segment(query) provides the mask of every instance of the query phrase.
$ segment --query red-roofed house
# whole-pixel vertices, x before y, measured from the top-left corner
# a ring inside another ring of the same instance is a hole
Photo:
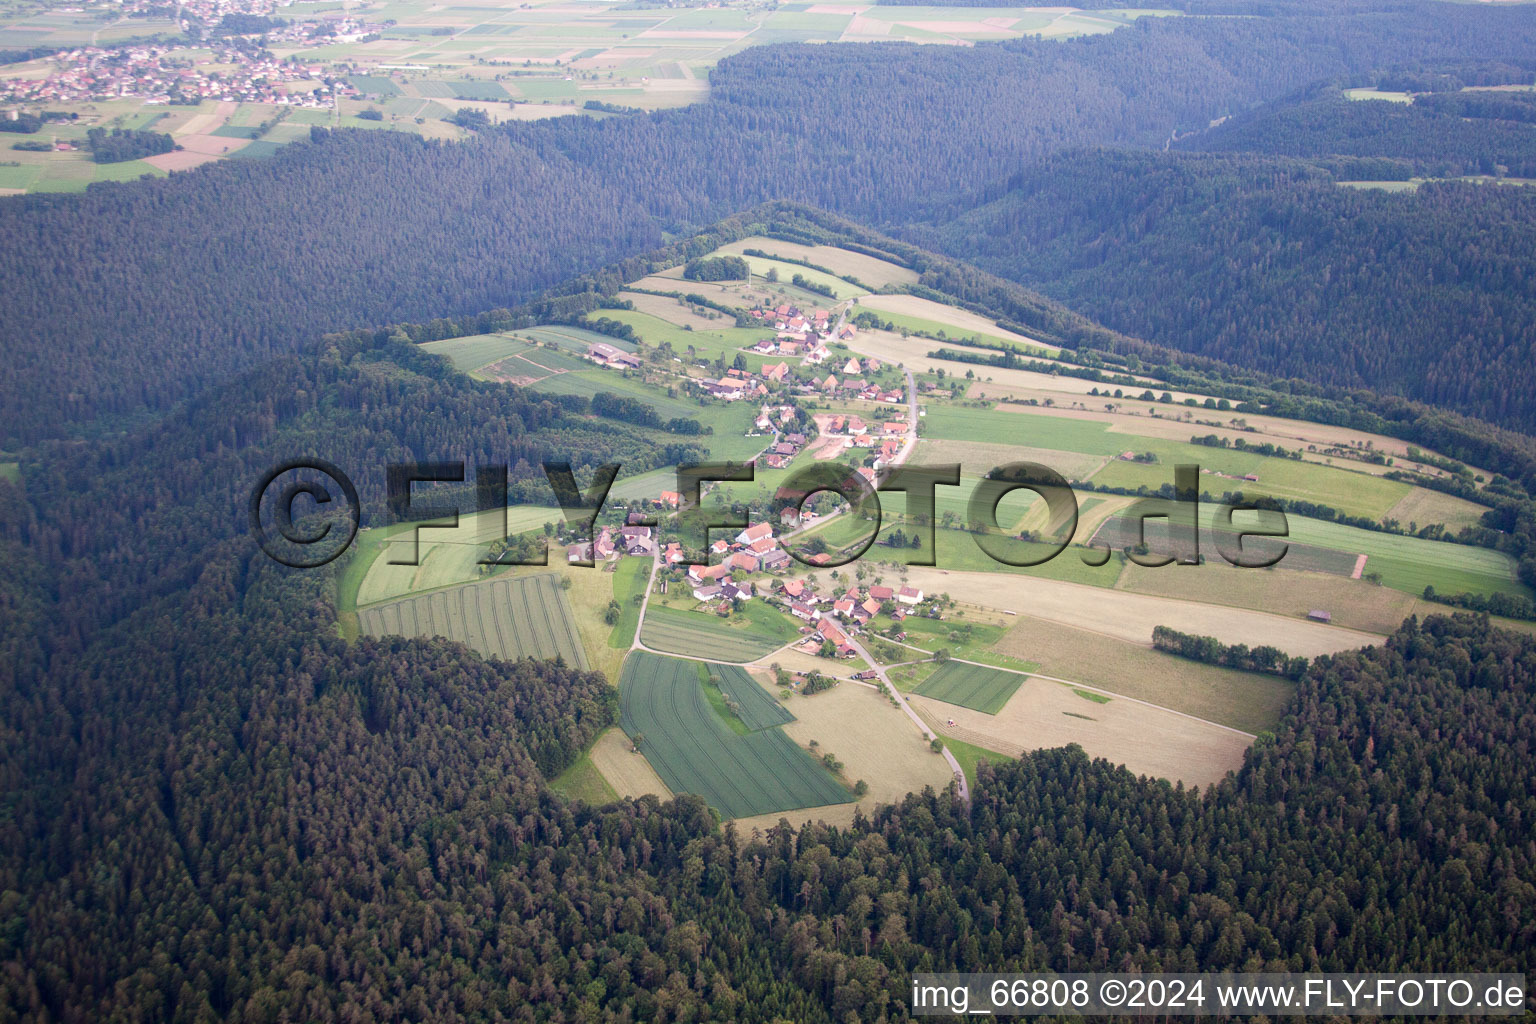
[[[772,528],[770,523],[760,523],[743,530],[735,539],[736,543],[750,545],[758,541],[772,536]]]

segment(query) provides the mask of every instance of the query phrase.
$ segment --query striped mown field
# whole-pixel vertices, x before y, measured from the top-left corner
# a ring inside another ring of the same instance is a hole
[[[557,656],[585,670],[589,667],[579,639],[570,605],[555,573],[542,573],[535,575],[507,576],[368,607],[359,612],[360,628],[367,635],[440,636],[464,643],[484,656],[512,660],[522,658],[551,659]]]
[[[741,734],[732,731],[708,703],[698,669],[700,663],[635,651],[626,658],[620,684],[621,726],[632,740],[639,736],[639,749],[673,793],[696,793],[728,819],[853,801],[851,793],[776,725]]]

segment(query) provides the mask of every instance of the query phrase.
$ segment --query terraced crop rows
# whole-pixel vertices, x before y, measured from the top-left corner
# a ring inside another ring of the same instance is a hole
[[[554,573],[500,578],[474,583],[370,607],[359,612],[362,631],[370,635],[441,636],[464,643],[484,656],[513,660],[524,657],[547,659],[559,656],[569,664],[589,668],[576,631],[572,611]]]

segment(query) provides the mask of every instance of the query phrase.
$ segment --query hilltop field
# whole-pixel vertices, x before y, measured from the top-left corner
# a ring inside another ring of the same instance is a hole
[[[592,399],[608,414],[653,423],[658,444],[691,439],[716,460],[752,461],[755,479],[705,486],[703,510],[738,524],[703,536],[677,511],[676,480],[666,469],[618,477],[588,549],[551,500],[508,510],[508,533],[540,540],[549,568],[480,564],[489,550],[483,517],[419,532],[417,565],[388,564],[411,549],[409,525],[372,532],[344,577],[341,604],[365,633],[441,632],[496,658],[548,654],[600,671],[619,689],[624,718],[557,785],[587,799],[693,791],[748,828],[802,820],[851,821],[856,810],[925,786],[974,783],[976,763],[1069,743],[1147,775],[1205,787],[1240,766],[1253,737],[1274,725],[1294,692],[1284,659],[1311,659],[1376,643],[1409,616],[1440,609],[1423,592],[1530,598],[1507,552],[1451,539],[1482,522],[1494,473],[1391,436],[1287,417],[1211,386],[1171,385],[1152,367],[1085,361],[1050,330],[1034,331],[920,286],[919,274],[900,256],[757,233],[628,282],[607,307],[571,321],[424,344],[478,380]],[[897,467],[959,465],[960,486],[938,487],[932,519],[910,517],[901,492],[882,492],[880,526],[826,491],[789,517],[777,489],[809,466],[836,466],[876,483]],[[1255,514],[1219,515],[1237,495],[1290,502],[1285,554],[1271,568],[1233,568],[1219,553]],[[1027,490],[998,502],[993,524],[977,524],[970,497],[992,468],[1025,461],[1050,467],[1073,485],[1077,513],[1063,516]],[[1137,548],[1133,518],[1147,498],[1169,497],[1175,465],[1197,465],[1201,501],[1187,522],[1152,519]],[[1238,660],[1198,662],[1153,645],[1157,626],[1212,639]],[[1200,564],[1145,565],[1199,538]],[[1033,567],[1001,562],[982,545],[1015,561],[1061,552]],[[1244,657],[1271,648],[1280,667]]]

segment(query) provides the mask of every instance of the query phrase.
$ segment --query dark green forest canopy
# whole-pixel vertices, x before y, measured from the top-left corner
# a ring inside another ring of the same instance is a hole
[[[327,574],[279,570],[240,533],[238,485],[274,456],[309,449],[351,465],[470,451],[490,421],[492,446],[522,442],[526,455],[586,424],[594,446],[626,444],[624,428],[582,418],[582,411],[467,380],[405,343],[336,338],[314,356],[277,360],[119,442],[57,447],[52,460],[26,468],[23,488],[0,480],[0,743],[7,812],[0,828],[0,1002],[11,1017],[40,1020],[294,1018],[559,1015],[604,1020],[873,1020],[903,1017],[913,969],[1529,969],[1536,870],[1527,836],[1536,796],[1529,745],[1536,694],[1536,641],[1494,631],[1473,615],[1413,622],[1378,648],[1316,660],[1275,733],[1259,738],[1239,775],[1196,795],[1067,750],[982,769],[970,810],[951,793],[920,793],[847,829],[725,833],[696,798],[589,807],[556,797],[544,784],[615,718],[613,692],[603,678],[548,664],[488,662],[446,641],[339,641]]]
[[[664,230],[683,230],[770,198],[794,199],[892,226],[908,221],[944,197],[1001,182],[1024,166],[1069,146],[1111,143],[1159,146],[1176,130],[1186,130],[1325,78],[1438,56],[1518,57],[1531,52],[1536,18],[1529,9],[1490,10],[1428,4],[1390,13],[1265,19],[1147,19],[1109,35],[1062,42],[1016,41],[964,49],[907,45],[760,47],[732,57],[713,71],[709,102],[651,116],[514,125],[458,146],[391,133],[317,132],[315,145],[292,145],[272,161],[231,161],[161,181],[94,187],[83,196],[29,196],[0,203],[0,319],[8,357],[0,365],[0,445],[89,432],[173,403],[266,358],[304,346],[326,330],[467,313],[516,303],[561,280],[657,245]]]
[[[1025,283],[1121,332],[1268,373],[1404,394],[1522,430],[1536,430],[1536,282],[1528,271],[1536,254],[1536,188],[1429,182],[1410,195],[1339,187],[1329,169],[1307,162],[1244,155],[1159,154],[1096,150],[1064,154],[1018,176],[1007,194],[936,229],[913,236],[945,251],[961,252],[983,269]]]

